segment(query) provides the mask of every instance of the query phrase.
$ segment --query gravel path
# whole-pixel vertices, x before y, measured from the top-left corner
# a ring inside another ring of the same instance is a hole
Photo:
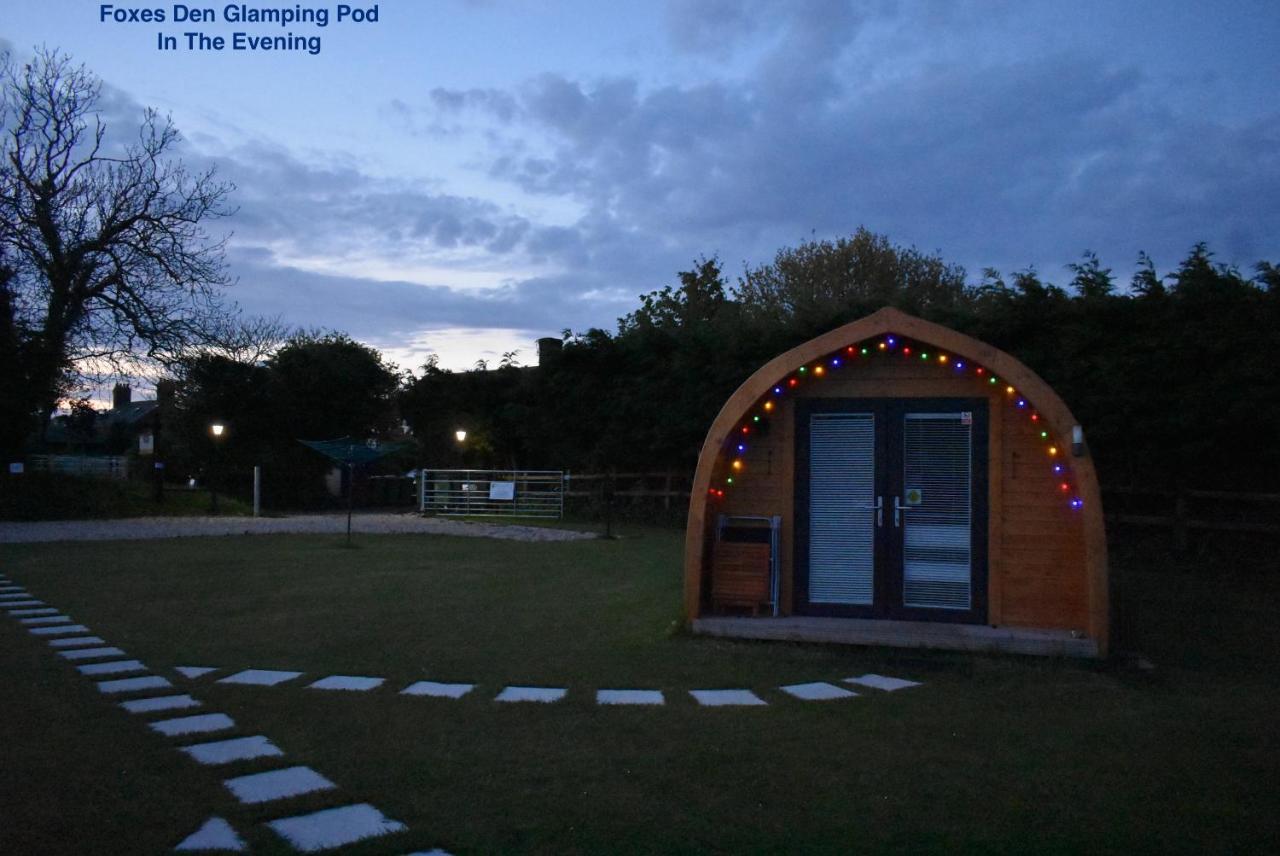
[[[118,540],[261,534],[345,534],[347,517],[342,513],[271,518],[227,517],[181,517],[70,521],[18,522],[0,523],[0,543],[101,540]],[[352,518],[352,533],[379,534],[435,534],[494,538],[525,541],[565,541],[597,538],[596,534],[554,528],[469,522],[437,518],[426,518],[413,514],[359,514]]]

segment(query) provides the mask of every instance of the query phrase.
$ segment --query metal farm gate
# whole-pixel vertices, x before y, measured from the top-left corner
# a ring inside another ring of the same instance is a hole
[[[418,486],[419,505],[421,513],[445,516],[515,517],[557,519],[563,517],[564,499],[564,471],[438,470],[421,470]]]

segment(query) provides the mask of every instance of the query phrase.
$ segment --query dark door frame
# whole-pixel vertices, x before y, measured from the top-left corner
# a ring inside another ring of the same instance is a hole
[[[978,624],[987,622],[989,491],[989,426],[987,398],[885,398],[797,399],[795,408],[794,561],[794,613],[808,615]],[[969,610],[954,610],[902,606],[902,578],[903,528],[894,524],[893,497],[902,497],[902,423],[906,412],[955,411],[972,412],[971,531],[971,605]],[[873,413],[875,418],[877,465],[875,469],[875,495],[883,498],[883,525],[876,528],[873,603],[868,605],[813,604],[808,601],[809,530],[809,488],[810,416],[816,413]]]

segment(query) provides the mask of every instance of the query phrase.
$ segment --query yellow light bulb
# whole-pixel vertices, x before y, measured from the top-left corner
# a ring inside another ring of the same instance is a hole
[[[1051,456],[1055,456],[1058,454],[1058,450],[1056,446],[1050,446],[1048,449],[1048,454]]]
[[[773,401],[767,401],[764,405],[764,410],[767,412],[773,410],[774,406]]]
[[[740,471],[742,469],[743,465],[741,460],[734,460],[732,464],[732,468],[736,471]]]
[[[1006,393],[1012,395],[1015,391],[1014,387],[1010,386],[1006,386]]]

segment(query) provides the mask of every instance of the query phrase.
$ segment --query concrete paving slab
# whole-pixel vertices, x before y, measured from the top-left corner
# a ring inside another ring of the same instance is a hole
[[[284,756],[283,752],[266,737],[259,735],[191,745],[180,749],[199,763],[205,765],[217,765],[265,757],[275,757]]]
[[[225,714],[219,713],[211,713],[188,716],[156,721],[149,723],[150,728],[167,736],[180,736],[188,734],[207,733],[233,728],[235,724],[233,720]]]
[[[292,680],[300,676],[303,672],[272,670],[248,669],[221,679],[217,682],[224,684],[236,684],[262,686],[274,686],[284,682]]]
[[[657,690],[611,689],[605,689],[597,691],[597,703],[603,705],[663,705],[665,700],[662,692]]]
[[[211,817],[194,833],[175,846],[175,851],[207,851],[240,852],[247,851],[247,845],[237,834],[227,821],[219,817]]]
[[[299,851],[309,853],[339,847],[363,840],[405,830],[404,824],[386,817],[371,804],[358,804],[272,821],[266,824]]]
[[[873,674],[866,674],[859,677],[844,678],[844,682],[870,687],[885,691],[893,691],[922,685],[918,682]]]
[[[28,628],[30,633],[34,635],[45,636],[78,634],[90,632],[86,626],[78,624],[62,624],[64,625],[46,626]]]
[[[385,682],[385,678],[335,675],[323,678],[309,685],[310,689],[365,692],[376,688]]]
[[[566,696],[567,690],[563,688],[508,686],[502,690],[495,700],[499,702],[527,702],[550,703],[558,701]]]
[[[36,626],[60,624],[66,624],[72,621],[69,616],[59,614],[19,619],[19,623],[28,626]]]
[[[44,607],[42,608],[28,608],[12,609],[8,610],[8,615],[14,618],[57,614],[60,610],[50,607]],[[34,602],[27,602],[22,605],[26,606]]]
[[[70,648],[79,646],[96,645],[104,644],[104,641],[101,637],[89,635],[90,636],[76,636],[61,638],[56,638],[48,640],[48,644],[52,647],[57,648]]]
[[[212,672],[217,671],[217,667],[176,666],[175,671],[189,679],[196,679]]]
[[[256,804],[334,788],[336,785],[309,767],[296,766],[282,769],[236,777],[224,780],[224,785],[244,804]]]
[[[821,700],[830,700],[857,697],[858,693],[824,682],[813,682],[779,687],[780,690],[799,699],[810,701]]]
[[[476,684],[464,683],[443,683],[431,681],[419,681],[401,690],[401,694],[415,696],[441,697],[455,699],[460,698],[472,690]]]
[[[163,677],[152,675],[147,676],[99,682],[97,686],[100,691],[107,694],[111,694],[127,692],[135,692],[154,689],[171,688],[172,684]]]
[[[149,669],[138,660],[121,660],[115,661],[89,664],[77,666],[77,670],[83,675],[90,676],[121,674],[133,672],[145,672]]]
[[[117,647],[93,647],[89,648],[77,648],[56,652],[63,658],[69,660],[76,660],[97,659],[107,657],[116,657],[125,656],[125,652]]]
[[[766,705],[766,702],[747,689],[720,689],[718,690],[691,690],[691,694],[700,705],[707,706],[757,706]]]
[[[186,709],[201,706],[201,702],[186,694],[140,699],[122,702],[119,705],[128,712],[137,714]]]

